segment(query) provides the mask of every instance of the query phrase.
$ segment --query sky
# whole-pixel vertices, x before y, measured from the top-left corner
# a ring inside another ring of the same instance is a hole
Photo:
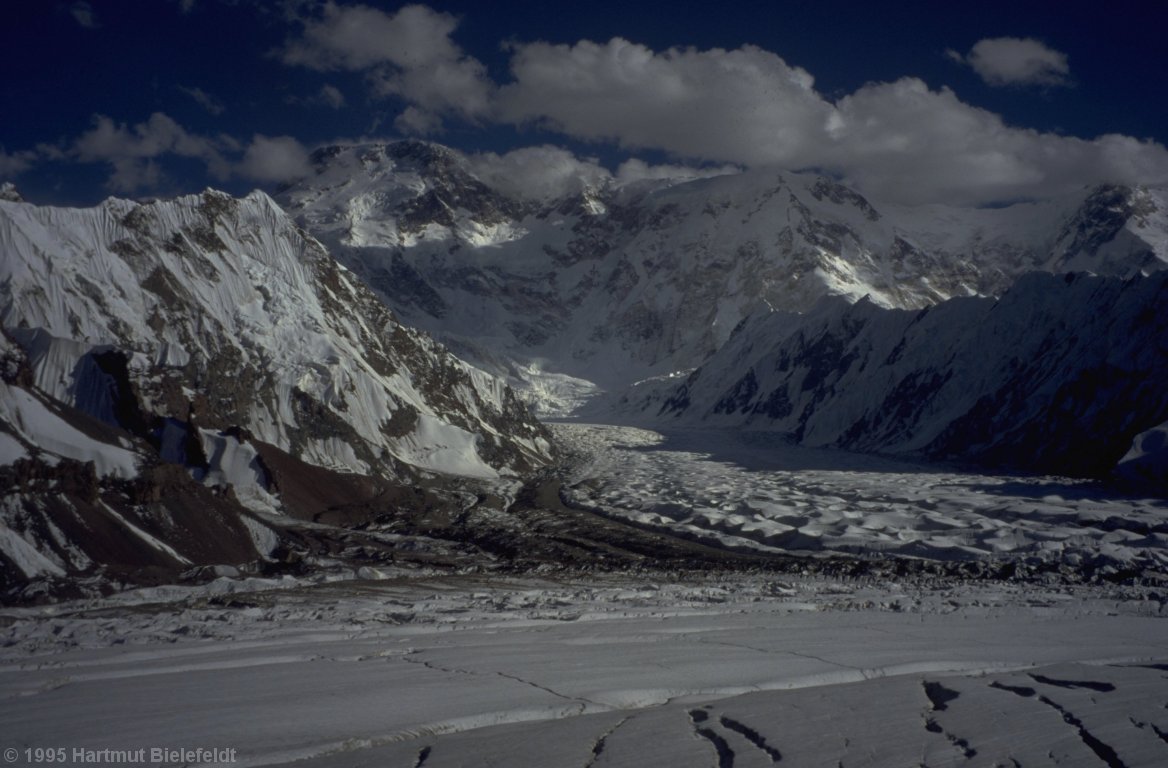
[[[310,152],[323,144],[416,137],[439,142],[466,152],[482,174],[535,196],[590,182],[768,167],[826,172],[885,202],[985,205],[1064,194],[1098,183],[1168,184],[1168,3],[1161,0],[979,2],[794,0],[763,2],[568,2],[436,0],[428,4],[294,0],[9,0],[0,13],[0,48],[7,53],[0,76],[0,175],[34,203],[89,206],[110,195],[138,198],[199,192],[208,185],[239,194],[258,187],[270,191],[311,173]]]

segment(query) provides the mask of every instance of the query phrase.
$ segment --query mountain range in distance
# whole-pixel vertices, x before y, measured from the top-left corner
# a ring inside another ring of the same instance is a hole
[[[1098,187],[1069,198],[986,209],[881,204],[821,175],[759,170],[695,179],[664,179],[559,185],[559,193],[533,196],[487,174],[461,154],[433,143],[407,142],[324,148],[314,154],[316,173],[276,196],[287,210],[411,324],[433,334],[466,359],[507,378],[542,415],[564,415],[599,390],[615,391],[645,378],[692,370],[724,343],[743,318],[768,311],[807,312],[825,295],[869,300],[878,307],[920,309],[957,296],[998,296],[1027,272],[1088,271],[1098,275],[1124,277],[1156,271],[1168,261],[1168,206],[1164,190]]]
[[[760,170],[706,177],[540,185],[538,195],[502,180],[455,151],[427,142],[327,147],[314,153],[315,174],[271,197],[259,191],[239,200],[215,191],[146,204],[114,199],[87,210],[25,204],[9,184],[0,195],[0,308],[3,396],[0,400],[0,563],[16,597],[165,581],[225,564],[291,569],[361,556],[379,567],[399,560],[457,563],[510,537],[532,536],[502,515],[558,457],[550,435],[535,417],[581,412],[631,423],[767,428],[801,444],[981,463],[1016,470],[1102,477],[1118,472],[1164,487],[1168,300],[1168,192],[1153,188],[1097,187],[1067,198],[984,209],[885,205],[821,175]]]

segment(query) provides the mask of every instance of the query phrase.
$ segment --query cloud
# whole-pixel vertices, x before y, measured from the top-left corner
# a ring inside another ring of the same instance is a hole
[[[100,26],[93,8],[89,3],[82,0],[78,0],[69,7],[69,13],[78,24],[84,28],[89,29],[95,29]]]
[[[163,113],[153,113],[146,122],[135,125],[132,129],[123,124],[116,124],[109,116],[95,115],[93,128],[78,138],[73,147],[75,155],[85,161],[101,160],[118,157],[147,158],[172,153],[190,157],[209,157],[217,154],[211,140],[190,134],[171,118]]]
[[[464,119],[478,119],[488,112],[493,86],[481,62],[464,54],[450,36],[459,23],[456,17],[419,5],[408,5],[391,14],[364,5],[342,6],[329,2],[324,6],[320,16],[303,21],[303,31],[298,37],[288,40],[277,54],[285,64],[305,67],[319,71],[344,71],[365,72],[377,95],[401,97],[420,112],[399,118],[406,127],[427,127],[429,133],[444,115],[456,115]]]
[[[1050,195],[1092,182],[1163,178],[1168,155],[1160,145],[1111,139],[1087,141],[1006,126],[998,115],[961,102],[949,89],[933,91],[916,78],[870,84],[833,102],[816,90],[813,75],[756,46],[725,49],[672,48],[661,52],[618,37],[602,43],[583,40],[571,45],[537,42],[509,44],[511,81],[500,85],[491,82],[482,63],[466,55],[451,38],[459,19],[415,4],[391,14],[370,7],[326,4],[279,53],[285,63],[325,71],[363,71],[375,93],[406,102],[393,124],[400,133],[419,135],[441,134],[446,118],[536,127],[575,139],[614,144],[625,149],[663,151],[682,162],[671,167],[632,162],[618,170],[614,183],[692,173],[692,165],[771,166],[825,169],[891,201],[979,203],[1031,195]],[[481,172],[513,193],[542,197],[591,183],[603,169],[544,146],[480,159]],[[1064,56],[1035,42],[1004,39],[980,41],[962,61],[1003,81],[1054,83],[1068,74]],[[540,169],[549,176],[546,185],[536,179]]]
[[[984,39],[977,42],[966,56],[952,50],[946,51],[947,56],[960,63],[967,64],[990,86],[1021,86],[1028,85],[1061,86],[1068,85],[1070,71],[1066,54],[1057,51],[1032,38],[1001,37]]]
[[[345,105],[345,98],[342,92],[337,88],[329,84],[324,84],[317,96],[317,101],[334,109],[339,109]]]
[[[299,26],[274,55],[287,64],[322,72],[361,72],[373,93],[398,101],[397,131],[428,136],[442,131],[446,121],[534,127],[573,139],[665,153],[671,161],[662,167],[629,160],[613,173],[594,161],[548,146],[470,157],[483,180],[520,197],[561,197],[589,186],[674,177],[688,178],[726,171],[729,165],[823,170],[889,202],[979,204],[1023,197],[1048,197],[1098,182],[1168,183],[1168,151],[1161,144],[1113,134],[1086,140],[1007,125],[999,115],[964,102],[949,88],[932,89],[916,77],[867,84],[847,95],[829,98],[817,91],[812,74],[757,46],[723,49],[672,48],[661,52],[621,38],[570,44],[509,43],[510,80],[495,84],[481,62],[466,54],[452,38],[459,18],[414,4],[389,13],[363,5],[285,3],[278,5]],[[71,158],[112,165],[111,187],[123,190],[158,182],[166,155],[200,159],[217,179],[239,174],[261,181],[282,181],[306,171],[308,154],[292,137],[255,135],[245,147],[230,137],[192,135],[161,112],[132,128],[99,115],[92,129],[67,148]],[[979,41],[967,55],[948,54],[995,84],[1066,84],[1070,75],[1066,56],[1033,40],[998,38]],[[342,107],[346,99],[338,89],[329,85],[299,103]],[[0,167],[21,168],[41,157],[0,154]]]
[[[322,71],[337,70],[360,71],[388,62],[403,68],[415,68],[438,62],[459,58],[462,54],[448,36],[457,25],[457,19],[449,14],[439,13],[420,5],[408,5],[392,15],[364,5],[342,7],[330,2],[324,6],[322,19],[307,21],[301,38],[288,41],[280,55],[284,63],[303,66]]]
[[[535,200],[555,199],[604,185],[612,180],[612,174],[594,159],[580,159],[570,152],[554,146],[545,145],[517,149],[502,155],[489,152],[467,156],[472,172],[488,185],[512,197]]]
[[[538,42],[512,46],[512,81],[498,88],[492,115],[501,122],[536,126],[577,139],[613,143],[628,149],[662,150],[687,162],[818,169],[830,172],[890,202],[974,204],[1059,194],[1093,183],[1161,183],[1168,180],[1168,151],[1160,144],[1115,135],[1086,140],[1009,126],[995,113],[964,103],[949,89],[932,90],[920,79],[908,77],[889,83],[871,83],[833,102],[815,90],[812,75],[753,45],[733,50],[670,49],[661,53],[616,37],[605,44],[583,41],[570,46]]]
[[[339,109],[345,106],[346,100],[342,91],[330,84],[325,84],[315,93],[305,97],[290,95],[285,98],[285,103],[311,107],[328,107],[334,109]]]
[[[93,128],[78,138],[67,151],[70,156],[84,162],[107,162],[114,171],[106,184],[114,192],[132,192],[139,189],[157,186],[163,178],[157,159],[170,155],[202,160],[213,177],[223,180],[230,176],[231,169],[221,150],[227,147],[222,141],[189,133],[170,117],[162,113],[153,113],[148,120],[132,127],[114,122],[110,117],[95,115]]]
[[[257,133],[245,152],[238,170],[239,174],[250,179],[262,182],[284,182],[309,175],[312,171],[308,150],[295,139],[289,136],[268,137]]]
[[[196,87],[192,87],[178,86],[179,90],[191,97],[193,99],[208,112],[213,115],[217,115],[222,114],[225,110],[224,105],[218,100],[200,88]]]
[[[10,179],[20,175],[32,167],[38,158],[38,153],[31,150],[20,151],[9,154],[0,146],[0,181]]]
[[[817,164],[836,171],[866,191],[884,199],[908,203],[941,202],[956,204],[975,204],[1024,197],[1045,197],[1072,191],[1086,184],[1109,182],[1132,184],[1168,181],[1168,152],[1162,145],[1119,136],[1104,136],[1091,141],[1008,126],[997,114],[961,102],[950,89],[932,90],[916,78],[905,78],[893,83],[870,84],[838,101],[827,131],[829,140],[816,158]]]
[[[568,150],[550,145],[542,145],[517,149],[504,154],[482,153],[466,155],[471,171],[488,186],[514,198],[544,201],[557,199],[608,186],[620,186],[645,180],[662,180],[685,181],[741,171],[737,166],[722,166],[715,168],[698,168],[673,164],[651,165],[639,159],[631,159],[621,164],[616,174],[603,167],[596,158],[580,158]]]
[[[424,67],[400,69],[383,68],[369,74],[375,91],[381,96],[398,96],[436,115],[455,114],[464,118],[473,119],[485,116],[490,108],[491,89],[484,66],[474,59],[464,59],[437,62]]]
[[[306,175],[311,171],[308,150],[292,137],[255,134],[246,146],[230,135],[207,136],[191,133],[164,113],[154,113],[144,122],[129,126],[102,115],[94,116],[93,127],[64,148],[40,145],[35,156],[58,160],[103,163],[110,165],[111,174],[105,186],[115,193],[130,193],[158,187],[166,180],[165,168],[170,158],[188,158],[202,161],[209,175],[221,182],[236,176],[262,182],[283,182]],[[9,156],[31,161],[34,153],[30,152]],[[4,155],[0,152],[0,172],[4,166]]]
[[[409,135],[428,135],[441,132],[443,128],[443,122],[441,117],[427,110],[421,109],[411,105],[404,110],[394,121],[394,126],[399,132]]]
[[[877,195],[911,203],[936,201],[972,203],[995,198],[1027,196],[1052,181],[1050,158],[1063,154],[1059,149],[1067,139],[1008,127],[993,113],[964,104],[949,90],[932,91],[919,79],[907,78],[891,83],[870,84],[839,101],[829,129],[830,143],[824,149],[823,164],[845,174],[850,181]]]
[[[741,172],[741,168],[734,165],[726,165],[702,168],[671,164],[650,165],[637,158],[632,158],[619,165],[616,175],[616,182],[621,185],[647,180],[664,180],[683,181],[731,174]]]
[[[506,122],[534,124],[581,139],[614,141],[627,149],[662,149],[681,157],[750,164],[777,162],[801,166],[832,109],[814,90],[812,75],[759,48],[748,46],[732,51],[672,49],[657,54],[646,47],[616,37],[605,45],[583,41],[572,46],[535,43],[515,46],[511,66],[514,82],[499,89],[497,115]]]

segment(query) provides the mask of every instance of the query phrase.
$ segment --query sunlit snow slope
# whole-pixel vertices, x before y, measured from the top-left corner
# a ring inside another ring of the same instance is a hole
[[[0,319],[5,367],[0,412],[0,470],[5,474],[0,559],[25,576],[74,572],[104,561],[110,552],[76,551],[78,537],[60,526],[112,525],[129,531],[172,564],[200,560],[169,548],[167,528],[179,525],[166,515],[150,524],[122,519],[127,508],[194,497],[179,475],[158,480],[163,467],[188,468],[194,480],[217,492],[224,510],[238,502],[261,512],[286,512],[290,503],[321,495],[338,476],[364,478],[362,495],[348,488],[348,504],[385,494],[388,485],[442,475],[485,480],[515,478],[548,460],[550,448],[542,429],[502,381],[459,361],[429,337],[403,326],[377,298],[259,191],[241,200],[209,190],[201,195],[145,204],[113,199],[91,209],[60,209],[0,200]],[[235,519],[216,540],[240,540],[253,555],[272,539]],[[67,465],[83,488],[75,493],[49,493]],[[138,483],[156,490],[122,491],[122,503],[107,498],[114,482]],[[293,500],[279,491],[305,484],[313,486]],[[212,562],[237,562],[239,551]]]

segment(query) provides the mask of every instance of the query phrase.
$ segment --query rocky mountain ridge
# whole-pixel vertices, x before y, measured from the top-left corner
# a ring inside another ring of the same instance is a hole
[[[523,478],[552,458],[547,434],[503,382],[456,359],[433,339],[401,324],[374,295],[262,192],[238,199],[210,190],[200,195],[144,204],[112,199],[93,209],[60,209],[0,200],[0,309],[5,367],[0,403],[0,458],[4,491],[0,504],[0,566],[16,583],[39,577],[147,578],[147,571],[170,576],[199,564],[249,563],[287,545],[284,528],[291,518],[359,525],[399,508],[464,508],[485,493],[513,494]]]
[[[615,405],[624,418],[662,423],[773,430],[805,445],[971,462],[1049,474],[1107,477],[1127,454],[1138,436],[1168,421],[1168,397],[1161,386],[1168,374],[1168,271],[1124,279],[1081,274],[1030,274],[998,298],[956,298],[922,310],[898,310],[828,298],[807,314],[775,313],[755,316],[743,324],[719,351],[683,380],[647,382]]]
[[[292,216],[261,192],[239,199],[215,192],[144,204],[112,199],[88,211],[30,206],[8,187],[0,200],[0,570],[19,599],[71,589],[84,592],[230,570],[246,573],[343,562],[487,562],[497,553],[589,551],[600,529],[557,504],[553,484],[522,484],[554,456],[549,435],[496,373],[525,388],[524,397],[547,414],[569,411],[604,389],[617,393],[646,378],[617,404],[617,418],[773,430],[809,445],[973,461],[1046,472],[1105,475],[1125,454],[1144,476],[1164,477],[1165,399],[1156,386],[1165,372],[1163,265],[1168,257],[1168,196],[1163,190],[1100,187],[1067,199],[981,210],[882,205],[822,176],[762,170],[704,178],[577,184],[569,194],[541,197],[491,185],[468,158],[439,145],[410,141],[318,150],[315,176],[280,193]],[[624,547],[659,549],[627,531],[603,533]],[[523,518],[520,495],[544,512]],[[1106,276],[1051,276],[1069,268]]]
[[[821,175],[760,170],[700,179],[662,179],[586,185],[561,197],[519,196],[486,183],[468,157],[434,143],[405,142],[327,147],[314,154],[316,173],[278,195],[288,211],[324,242],[408,321],[435,334],[468,359],[510,378],[543,413],[564,413],[599,389],[616,390],[643,378],[692,369],[728,339],[735,325],[757,310],[808,311],[821,297],[835,295],[891,308],[922,308],[955,296],[999,295],[1026,272],[1081,270],[1121,277],[1153,271],[1168,263],[1168,194],[1164,190],[1099,187],[1065,199],[980,209],[882,204]]]

